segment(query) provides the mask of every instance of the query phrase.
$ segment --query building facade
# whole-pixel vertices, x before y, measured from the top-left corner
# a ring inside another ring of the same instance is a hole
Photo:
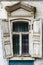
[[[42,31],[43,33],[42,28],[42,23],[43,19],[39,18],[36,19],[35,17],[38,17],[36,16],[37,12],[37,7],[27,4],[26,4],[22,2],[18,2],[18,3],[8,6],[9,5],[5,6],[5,9],[7,13],[7,19],[0,19],[1,23],[0,21],[1,27],[0,25],[1,33],[0,31],[1,37],[0,38],[2,42],[3,54],[3,58],[6,60],[2,63],[5,63],[9,65],[35,65],[37,61],[37,65],[39,64],[42,65],[43,64],[43,60],[42,56],[43,58],[42,54],[43,56],[42,51]]]

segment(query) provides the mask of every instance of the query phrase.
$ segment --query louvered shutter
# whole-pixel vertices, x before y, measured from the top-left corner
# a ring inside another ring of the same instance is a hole
[[[41,19],[37,19],[39,20],[34,20],[33,22],[33,26],[32,39],[32,56],[35,57],[40,57],[38,58],[42,57],[42,23]]]
[[[3,48],[4,58],[9,58],[13,56],[13,49],[12,42],[11,39],[12,41],[11,36],[11,31],[9,27],[10,27],[9,24],[10,23],[6,21],[2,21],[2,25],[3,33]]]

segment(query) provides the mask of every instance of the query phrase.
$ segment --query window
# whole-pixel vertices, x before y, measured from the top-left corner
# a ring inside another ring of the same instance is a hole
[[[24,60],[28,59],[30,59],[28,60],[33,59],[33,57],[41,58],[42,56],[42,21],[40,20],[36,21],[38,20],[33,20],[33,22],[26,20],[20,20],[22,21],[18,20],[12,20],[8,22],[4,21],[3,22],[3,27],[2,25],[3,31],[3,41],[4,45],[3,43],[3,48],[4,54],[3,52],[4,58],[11,58],[17,60],[18,60],[19,57],[19,61],[20,60],[24,58]],[[40,30],[40,34],[39,32]],[[32,27],[33,27],[33,28],[32,29]],[[36,30],[36,28],[37,28],[37,29]],[[26,57],[25,58],[25,56],[26,56]],[[13,57],[15,58],[12,58]]]
[[[12,22],[12,35],[13,47],[13,52],[14,56],[21,55],[29,55],[29,32],[30,26],[28,22],[19,21],[21,22],[18,21],[16,22]]]

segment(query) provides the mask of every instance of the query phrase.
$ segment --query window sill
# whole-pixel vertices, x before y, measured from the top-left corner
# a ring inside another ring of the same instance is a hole
[[[12,58],[8,59],[10,60],[35,60],[35,58],[29,57],[14,57]]]

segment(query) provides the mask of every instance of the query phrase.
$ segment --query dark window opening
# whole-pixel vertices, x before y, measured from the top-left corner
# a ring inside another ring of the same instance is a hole
[[[13,32],[28,32],[29,31],[28,24],[27,22],[23,22],[19,21],[21,22],[13,22]]]
[[[29,40],[28,42],[29,38],[28,36],[30,36],[28,34],[24,34],[23,36],[22,34],[22,54],[28,54],[29,52]]]
[[[19,54],[19,35],[13,35],[13,53],[15,54]]]

